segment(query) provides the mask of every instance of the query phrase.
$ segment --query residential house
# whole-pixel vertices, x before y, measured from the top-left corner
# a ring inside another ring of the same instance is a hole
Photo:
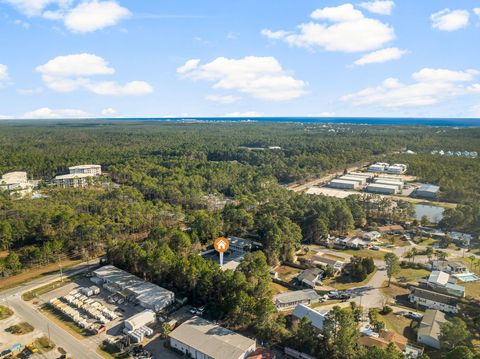
[[[384,233],[391,234],[400,234],[405,232],[405,229],[400,225],[384,225],[386,226],[382,226],[378,227],[378,232],[382,233],[380,234],[386,234]]]
[[[457,274],[468,273],[469,271],[468,267],[464,264],[460,262],[449,261],[445,260],[435,260],[427,264],[427,268],[431,270],[436,270],[445,272],[449,274]]]
[[[426,289],[418,287],[414,287],[411,291],[409,298],[410,302],[423,307],[440,310],[447,313],[458,313],[458,298],[452,296]]]
[[[382,236],[380,232],[376,231],[371,231],[369,232],[365,232],[362,234],[362,238],[365,240],[372,242],[378,241],[381,237]]]
[[[441,325],[447,321],[443,312],[439,310],[427,309],[420,323],[417,334],[417,341],[422,344],[432,347],[436,349],[440,349],[440,342],[439,338],[441,331]]]
[[[456,284],[457,280],[445,272],[439,271],[433,271],[427,280],[423,279],[419,279],[418,281],[422,287],[441,293],[461,298],[465,297],[465,287]]]
[[[287,310],[293,308],[299,304],[303,304],[308,305],[319,302],[320,296],[312,289],[304,289],[306,290],[291,291],[283,293],[278,294],[273,297],[273,301],[276,306],[278,310]]]
[[[300,284],[314,289],[317,285],[322,285],[321,278],[322,278],[323,270],[322,270],[318,268],[310,268],[312,269],[307,269],[303,271],[298,275],[296,279]]]
[[[343,261],[329,257],[327,257],[322,254],[316,254],[312,259],[312,263],[315,265],[321,266],[323,268],[329,267],[333,269],[336,273],[340,272],[342,270],[346,263]]]
[[[328,310],[322,311],[320,312],[301,304],[298,304],[293,312],[292,316],[298,319],[302,320],[303,318],[307,318],[312,326],[321,331],[324,327],[325,318],[328,313]]]

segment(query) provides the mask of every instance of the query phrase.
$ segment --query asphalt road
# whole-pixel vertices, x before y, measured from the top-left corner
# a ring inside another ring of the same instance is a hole
[[[22,293],[50,283],[59,279],[59,274],[53,274],[33,281],[21,286],[9,289],[0,293],[0,301],[13,309],[17,315],[34,326],[36,328],[43,331],[56,345],[65,349],[69,356],[75,359],[102,359],[103,357],[96,353],[97,344],[93,341],[88,339],[79,340],[38,311],[38,310],[32,302],[26,302],[21,298]],[[85,264],[81,264],[69,269],[64,272],[65,276],[73,275],[89,269],[89,265]]]

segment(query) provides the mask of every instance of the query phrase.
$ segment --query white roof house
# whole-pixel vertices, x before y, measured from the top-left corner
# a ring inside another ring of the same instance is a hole
[[[450,276],[448,273],[441,271],[436,270],[431,273],[428,280],[429,283],[436,285],[444,286],[449,282]]]
[[[324,311],[320,312],[301,304],[298,304],[295,308],[292,315],[298,319],[302,319],[306,316],[308,318],[312,326],[313,326],[319,330],[323,330],[325,318],[329,311]]]
[[[278,294],[273,297],[273,300],[278,310],[287,309],[292,308],[299,304],[310,304],[318,302],[320,297],[313,289],[304,289],[306,290],[291,291],[283,293]]]
[[[189,353],[191,357],[196,358],[231,359],[244,359],[256,349],[256,342],[249,338],[224,328],[198,317],[195,317],[185,322],[170,333],[170,346],[185,353]]]

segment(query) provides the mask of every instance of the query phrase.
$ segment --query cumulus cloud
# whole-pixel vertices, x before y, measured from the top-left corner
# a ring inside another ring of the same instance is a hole
[[[223,95],[207,95],[205,98],[210,101],[217,102],[223,104],[230,104],[236,102],[240,100],[240,97],[236,96],[228,95],[221,96]]]
[[[456,71],[445,69],[439,69],[425,68],[412,75],[414,82],[410,84],[404,84],[399,79],[391,78],[384,80],[382,84],[376,87],[367,88],[355,93],[347,95],[341,98],[342,101],[349,102],[356,106],[373,105],[392,108],[405,107],[426,106],[436,104],[445,99],[468,94],[471,90],[467,84],[475,79],[479,72],[475,70]]]
[[[358,5],[373,13],[379,14],[382,15],[391,15],[392,12],[395,5],[394,1],[386,0],[375,0],[377,1],[363,2]]]
[[[473,10],[476,15],[480,17],[480,8],[476,8]]]
[[[44,107],[25,113],[22,118],[31,119],[53,119],[76,118],[88,118],[92,116],[86,112],[82,110],[74,109],[51,109],[47,107]]]
[[[112,117],[117,115],[117,111],[113,108],[110,107],[108,108],[103,109],[101,113],[103,116]]]
[[[0,82],[4,81],[8,81],[9,80],[8,67],[6,65],[2,64],[0,64]]]
[[[294,33],[282,30],[276,31],[265,29],[262,32],[263,35],[274,39],[280,39],[293,46],[308,48],[321,48],[327,51],[354,52],[360,52],[376,50],[391,41],[395,38],[394,29],[390,26],[378,20],[366,17],[361,11],[356,8],[352,4],[348,3],[335,7],[327,7],[315,10],[310,17],[317,22],[302,23],[298,27],[298,31]]]
[[[115,25],[121,20],[130,16],[130,11],[114,1],[100,1],[95,0],[81,3],[66,14],[64,21],[65,26],[70,30],[74,32],[84,33],[91,32]]]
[[[469,23],[469,19],[470,13],[466,10],[451,10],[447,8],[431,15],[432,27],[435,29],[442,31],[455,31],[466,27]]]
[[[144,95],[153,92],[151,85],[144,81],[132,81],[125,84],[121,85],[113,81],[93,81],[90,77],[100,75],[112,75],[116,72],[102,57],[92,54],[83,53],[63,56],[59,56],[36,68],[37,71],[42,74],[42,78],[46,86],[51,89],[58,92],[70,92],[82,89],[87,90],[100,95],[124,96],[129,95]]]
[[[388,48],[375,51],[367,54],[363,56],[354,62],[355,65],[365,65],[375,63],[382,63],[394,60],[398,60],[404,55],[408,53],[408,51],[404,50],[394,47]]]
[[[66,28],[73,32],[80,33],[87,33],[103,29],[115,25],[120,21],[132,15],[127,8],[120,6],[115,0],[84,0],[78,3],[74,7],[74,0],[3,0],[12,5],[28,17],[41,16],[46,19],[50,20],[63,21]]]
[[[273,57],[261,57],[250,56],[239,59],[229,59],[224,57],[220,57],[207,64],[201,65],[200,60],[196,59],[190,60],[176,70],[183,78],[213,82],[213,89],[235,90],[249,95],[258,99],[273,101],[282,101],[297,98],[305,94],[306,82],[296,79],[285,71],[277,60]]]

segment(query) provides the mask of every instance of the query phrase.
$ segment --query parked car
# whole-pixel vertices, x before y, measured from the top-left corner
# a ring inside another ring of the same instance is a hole
[[[377,246],[373,246],[369,248],[372,250],[379,251],[380,249],[381,248]]]

